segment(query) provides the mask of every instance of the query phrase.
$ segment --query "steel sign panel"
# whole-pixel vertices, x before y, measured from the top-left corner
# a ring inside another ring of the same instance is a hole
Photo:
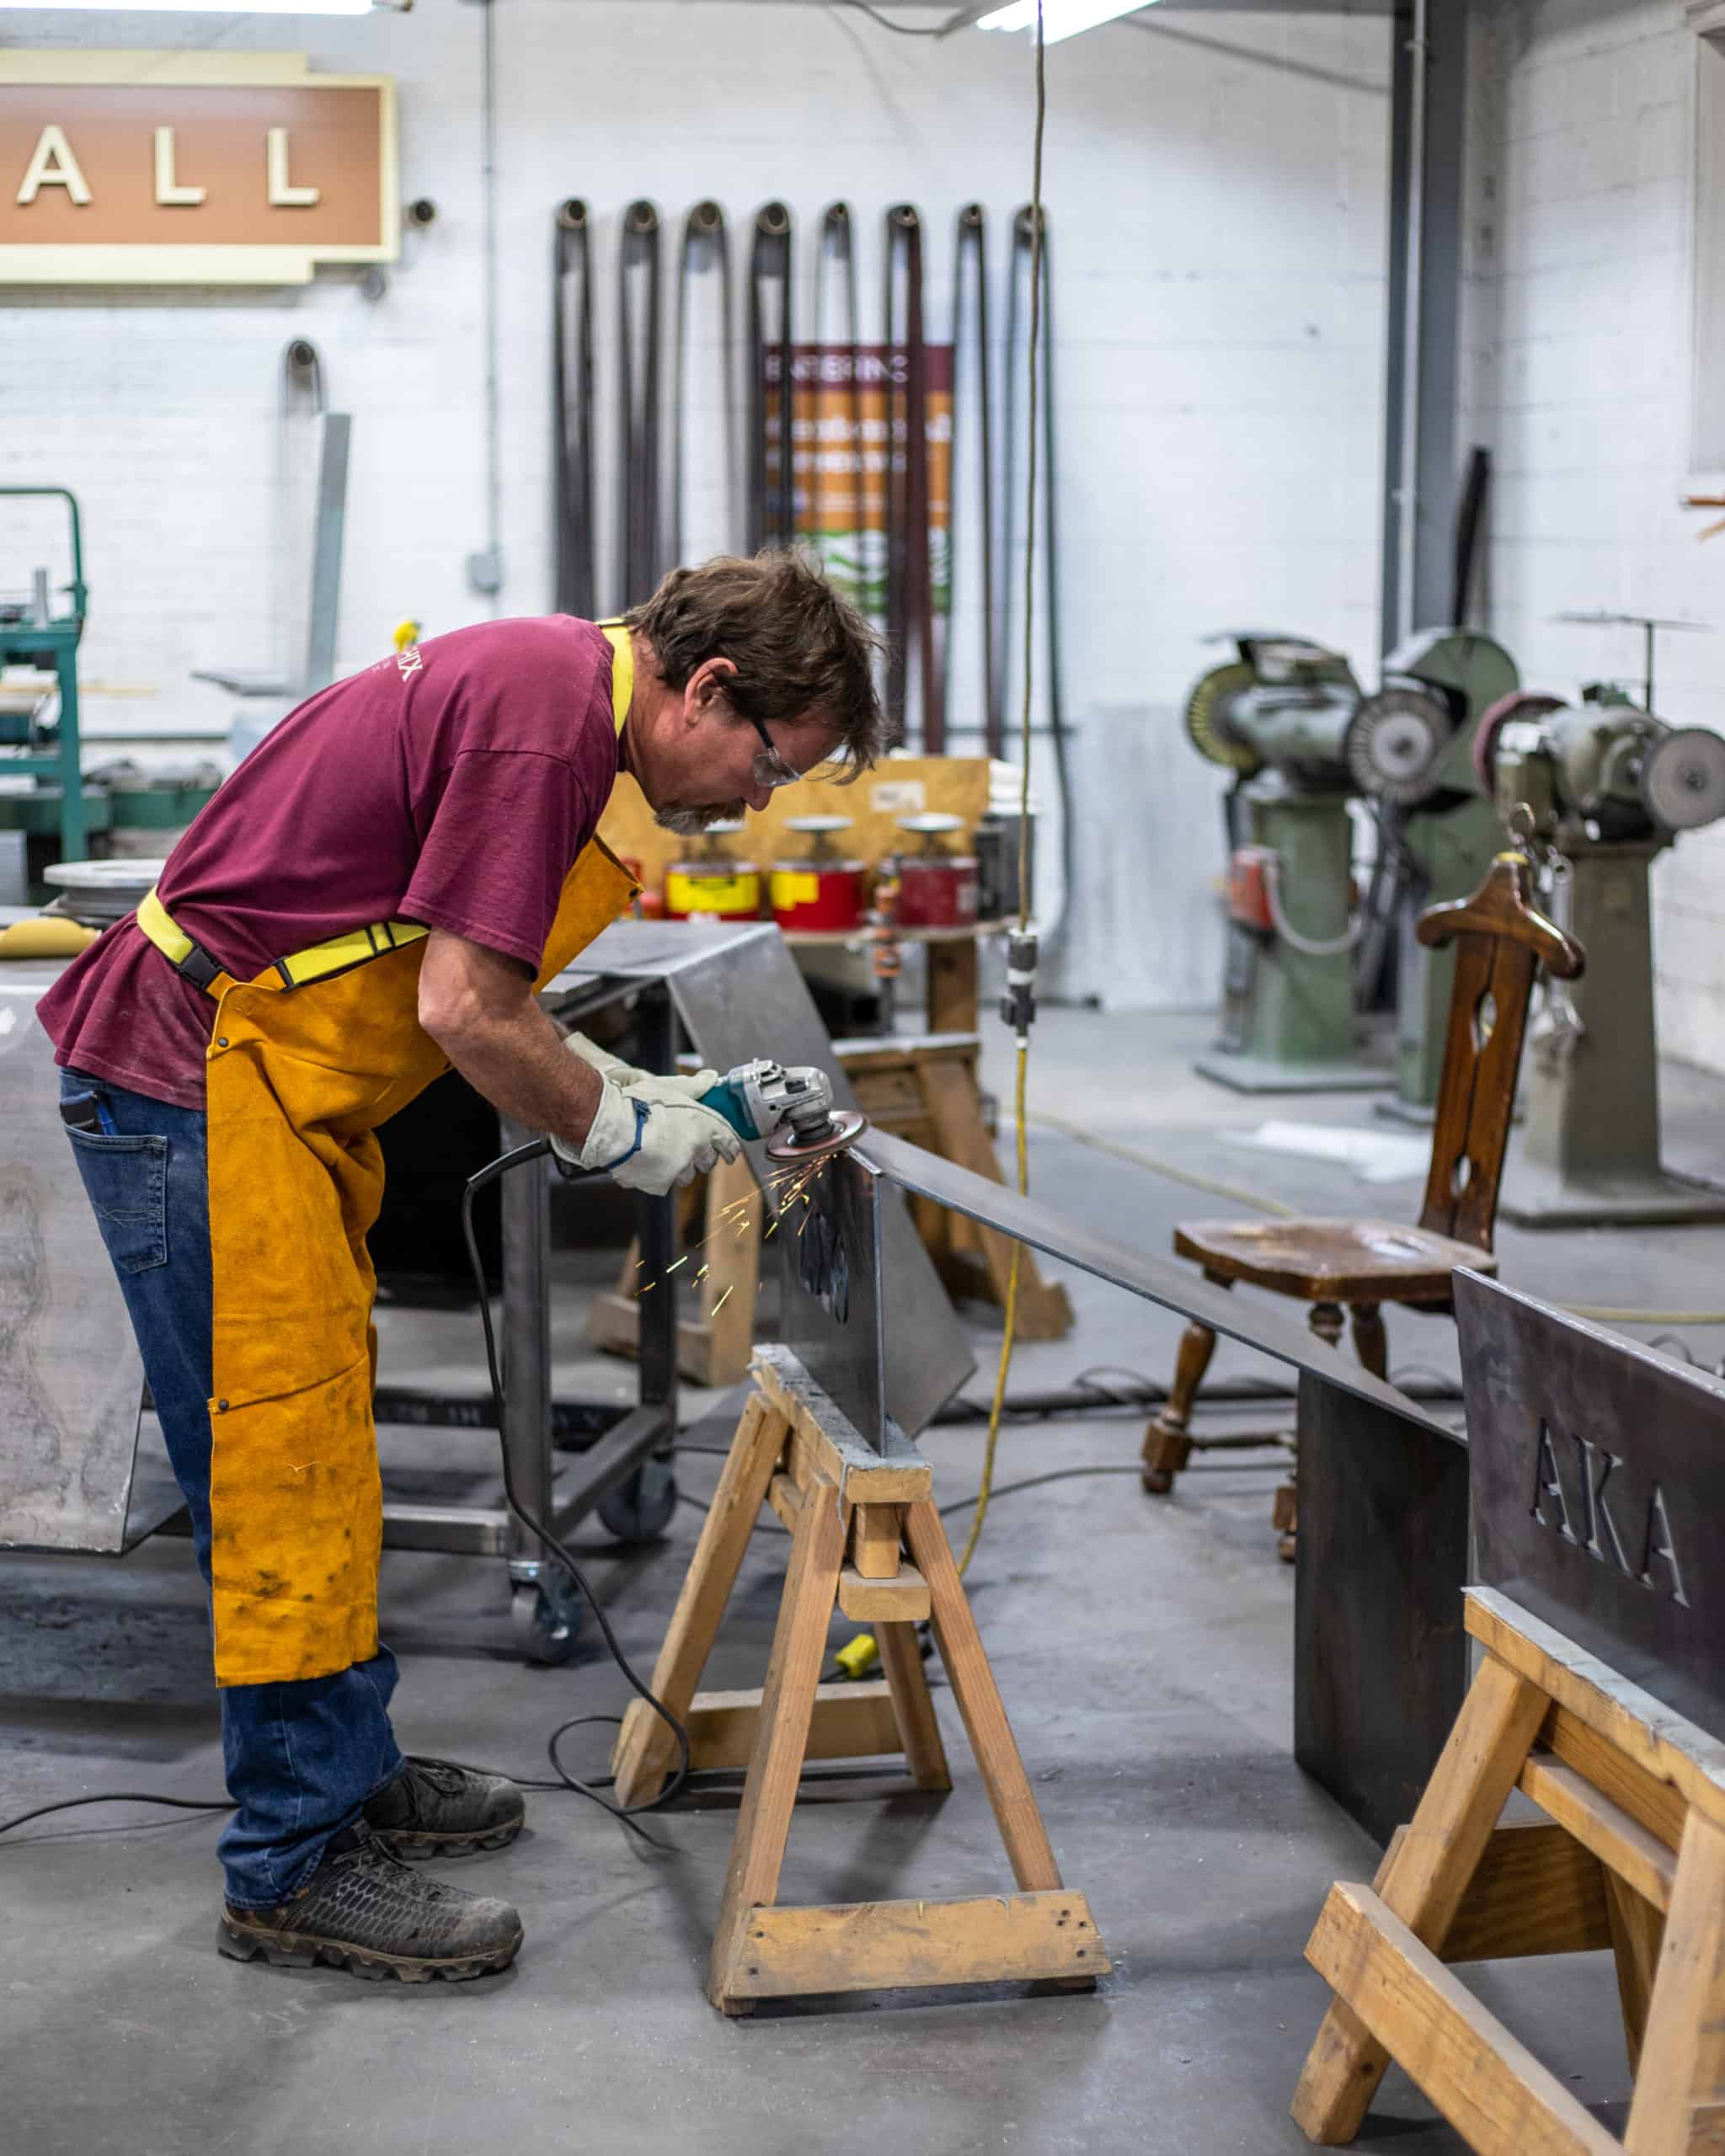
[[[1636,1684],[1716,1736],[1725,1737],[1725,1383],[1466,1271],[1455,1275],[1479,1580],[1509,1594]]]

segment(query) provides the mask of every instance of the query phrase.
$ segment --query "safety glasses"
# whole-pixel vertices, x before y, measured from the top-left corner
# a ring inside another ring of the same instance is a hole
[[[763,746],[754,760],[753,776],[757,784],[773,790],[799,782],[804,775],[789,764],[777,750],[763,721],[750,717],[749,720],[760,739]]]

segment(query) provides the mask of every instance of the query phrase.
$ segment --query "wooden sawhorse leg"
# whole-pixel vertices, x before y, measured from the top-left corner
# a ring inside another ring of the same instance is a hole
[[[761,1997],[1023,1979],[1089,1986],[1111,1966],[1084,1896],[1065,1890],[935,1505],[928,1464],[906,1446],[882,1454],[866,1444],[782,1348],[757,1353],[756,1381],[655,1671],[654,1690],[688,1726],[693,1765],[738,1764],[746,1742],[747,1774],[709,1965],[708,1995],[727,2015],[747,2014]],[[916,1635],[916,1621],[928,1616],[1020,1891],[971,1900],[910,1900],[799,1908],[776,1905],[782,1865],[803,1768],[808,1760],[901,1752],[919,1789],[948,1788],[947,1758]],[[764,1499],[792,1530],[792,1551],[765,1683],[759,1694],[695,1694],[757,1507]],[[661,1790],[676,1748],[661,1720],[639,1700],[631,1705],[614,1753],[619,1800],[638,1803]],[[820,1684],[833,1608],[876,1627],[886,1678],[872,1684]]]

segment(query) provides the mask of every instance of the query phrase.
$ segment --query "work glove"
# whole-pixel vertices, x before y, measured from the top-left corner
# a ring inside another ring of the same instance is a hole
[[[741,1138],[723,1118],[700,1105],[689,1089],[707,1090],[717,1082],[718,1072],[708,1070],[687,1081],[644,1075],[627,1086],[613,1075],[605,1075],[600,1103],[585,1142],[578,1150],[553,1137],[553,1151],[567,1166],[609,1171],[615,1183],[662,1196],[674,1186],[688,1184],[696,1174],[710,1171],[718,1160],[734,1161],[741,1149]]]
[[[718,1081],[717,1072],[709,1069],[690,1075],[660,1076],[629,1065],[605,1050],[578,1031],[565,1037],[564,1046],[605,1079],[611,1079],[626,1089],[648,1079],[675,1087],[689,1100],[697,1100]]]

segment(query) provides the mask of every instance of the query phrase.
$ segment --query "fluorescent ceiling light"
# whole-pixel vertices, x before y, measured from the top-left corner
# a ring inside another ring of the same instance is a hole
[[[1044,42],[1053,43],[1137,11],[1152,0],[1043,0]],[[984,30],[1034,31],[1037,20],[1037,0],[1014,0],[980,18],[975,27]]]
[[[400,5],[403,0],[0,0],[0,9],[46,8],[60,11],[219,13],[224,14],[289,15],[307,14],[361,16],[371,13],[378,6]]]

